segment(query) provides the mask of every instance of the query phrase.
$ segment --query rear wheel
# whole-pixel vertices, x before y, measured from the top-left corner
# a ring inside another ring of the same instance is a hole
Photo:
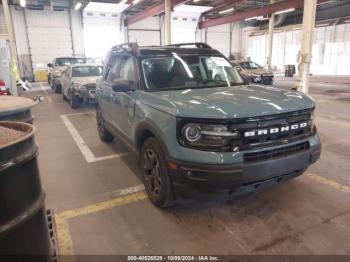
[[[114,136],[105,128],[105,124],[101,110],[99,106],[97,104],[96,109],[96,116],[98,132],[100,139],[104,142],[111,142],[114,140]]]
[[[151,202],[155,205],[159,207],[164,208],[169,207],[175,204],[174,199],[174,195],[171,182],[163,152],[159,144],[155,138],[151,137],[152,138],[147,139],[142,146],[141,153],[141,160],[142,166],[144,173],[144,183],[147,194]]]

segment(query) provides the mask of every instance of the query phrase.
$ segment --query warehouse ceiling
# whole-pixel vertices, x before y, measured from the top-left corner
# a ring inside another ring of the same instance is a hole
[[[212,19],[232,14],[231,13],[244,11],[255,8],[262,7],[266,5],[270,4],[270,0],[205,0],[193,1],[193,0],[186,3],[190,5],[203,6],[208,6],[213,8],[202,15],[206,18]],[[125,11],[126,14],[131,16],[141,12],[149,8],[161,3],[165,0],[141,0],[136,4],[132,5],[127,9]],[[231,12],[231,7],[233,9]]]

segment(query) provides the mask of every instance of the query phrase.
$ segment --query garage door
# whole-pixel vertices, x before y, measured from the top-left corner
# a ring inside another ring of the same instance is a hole
[[[72,56],[72,46],[70,26],[69,22],[70,20],[68,11],[45,11],[27,10],[25,11],[27,22],[29,44],[33,67],[34,72],[41,69],[46,69],[48,63],[52,62],[55,57],[64,56]]]
[[[120,44],[124,42],[120,24],[120,14],[110,13],[97,12],[92,12],[84,12],[83,17],[83,28],[85,48],[86,55],[90,57],[99,57],[104,58],[107,52],[114,46]]]
[[[161,45],[161,35],[160,30],[153,30],[133,29],[129,29],[128,32],[128,38],[129,42],[136,42],[141,46],[157,46]]]
[[[214,27],[208,29],[207,34],[207,42],[209,45],[223,53],[225,56],[229,57],[230,53],[230,26],[228,25],[224,25],[220,26]]]

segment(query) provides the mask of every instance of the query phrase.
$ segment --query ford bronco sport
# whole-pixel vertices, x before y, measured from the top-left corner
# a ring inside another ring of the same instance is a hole
[[[202,43],[196,43],[161,47],[139,47],[135,44],[116,46],[107,55],[103,69],[103,76],[97,82],[96,96],[97,124],[99,135],[103,141],[110,142],[116,136],[138,154],[142,168],[145,188],[151,202],[160,207],[168,207],[180,198],[195,197],[201,199],[214,195],[224,195],[231,196],[248,193],[301,175],[309,165],[313,163],[320,157],[321,145],[314,122],[315,105],[312,99],[303,93],[256,85],[247,85],[225,57],[219,52]],[[225,77],[221,80],[212,78],[214,71]]]

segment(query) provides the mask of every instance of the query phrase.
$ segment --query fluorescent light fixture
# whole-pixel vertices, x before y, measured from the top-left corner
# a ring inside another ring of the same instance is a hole
[[[282,11],[275,12],[275,14],[279,14],[286,13],[290,12],[295,11],[295,8],[291,8],[291,9],[282,10]]]
[[[199,2],[201,0],[194,0],[194,2]]]
[[[317,27],[328,26],[329,26],[329,23],[323,23],[319,24],[316,24]]]
[[[74,8],[75,10],[79,10],[82,6],[82,3],[81,2],[77,2]]]
[[[120,4],[126,4],[128,0],[123,0],[118,3]]]
[[[234,8],[230,8],[222,11],[219,11],[219,14],[223,14],[228,13],[234,11]]]
[[[26,0],[20,0],[20,6],[24,8],[25,6],[26,8]]]
[[[257,17],[253,17],[249,18],[246,18],[245,21],[248,21],[257,19]]]
[[[139,2],[141,1],[139,0],[134,0],[133,3],[134,5],[138,3]]]
[[[333,2],[333,0],[329,0],[331,1],[321,2],[323,3],[317,3],[317,5],[321,5],[326,4]]]

